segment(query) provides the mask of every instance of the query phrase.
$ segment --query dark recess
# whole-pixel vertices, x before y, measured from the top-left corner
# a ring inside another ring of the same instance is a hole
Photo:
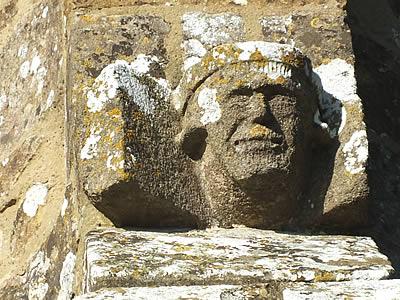
[[[351,29],[353,48],[355,55],[355,69],[359,95],[363,101],[368,137],[370,141],[368,175],[371,193],[370,212],[371,226],[365,234],[372,235],[382,251],[388,256],[396,270],[394,277],[400,278],[400,19],[400,2],[396,0],[348,0],[347,7],[347,22]]]

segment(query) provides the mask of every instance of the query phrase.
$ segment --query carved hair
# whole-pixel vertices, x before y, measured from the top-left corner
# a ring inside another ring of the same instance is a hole
[[[311,79],[312,70],[310,60],[298,50],[289,45],[258,41],[254,42],[247,42],[231,44],[224,44],[216,47],[211,50],[195,65],[185,72],[178,86],[173,94],[172,101],[173,106],[180,114],[184,114],[188,101],[200,85],[209,77],[216,72],[228,66],[245,62],[257,62],[263,65],[265,74],[280,74],[286,77],[291,77],[292,73],[302,73]]]
[[[258,42],[247,42],[232,44],[226,44],[218,46],[209,51],[200,61],[185,72],[178,86],[175,90],[172,96],[172,103],[176,111],[180,114],[183,119],[183,123],[185,123],[185,114],[188,103],[196,91],[204,82],[204,81],[215,73],[231,65],[246,63],[253,63],[257,64],[262,72],[272,78],[295,78],[300,75],[309,79],[311,84],[317,89],[312,79],[312,69],[310,60],[298,50],[289,45],[257,41]],[[185,152],[193,159],[199,159],[201,156],[203,142],[207,136],[207,132],[204,126],[198,126],[195,124],[183,124],[182,132],[177,136],[177,141]],[[315,103],[316,110],[316,115],[319,115],[318,103]]]

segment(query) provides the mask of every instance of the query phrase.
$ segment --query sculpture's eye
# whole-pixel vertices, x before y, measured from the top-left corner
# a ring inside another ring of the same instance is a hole
[[[288,89],[285,87],[281,85],[267,85],[269,86],[265,86],[255,89],[255,92],[260,93],[264,95],[264,99],[267,103],[278,96],[282,96],[291,97],[293,93]]]
[[[254,91],[254,90],[248,87],[241,87],[241,88],[233,90],[230,94],[230,96],[242,96],[251,97],[253,95]]]

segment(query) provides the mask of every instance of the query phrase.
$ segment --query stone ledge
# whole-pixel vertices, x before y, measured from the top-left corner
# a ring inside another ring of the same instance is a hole
[[[400,299],[400,280],[367,281],[332,282],[325,283],[305,284],[296,284],[283,290],[283,300],[313,300],[336,299],[353,299],[376,300],[391,300]]]
[[[314,283],[310,284],[304,283],[293,283],[288,287],[283,288],[282,285],[260,285],[248,286],[226,285],[204,286],[185,286],[151,287],[125,288],[103,289],[77,297],[76,300],[98,300],[113,299],[126,300],[130,299],[151,300],[160,299],[164,300],[187,299],[206,300],[213,299],[234,300],[255,299],[310,300],[336,299],[393,300],[400,298],[400,280],[383,280],[381,281],[352,281],[344,282]]]
[[[393,270],[386,256],[380,253],[374,241],[368,237],[334,236],[311,236],[279,233],[268,231],[245,228],[225,229],[168,233],[164,232],[132,231],[111,228],[89,232],[86,241],[85,266],[85,291],[90,292],[103,288],[188,285],[251,284],[283,281],[292,282],[296,281],[303,282],[337,281],[354,280],[377,280],[387,278]]]

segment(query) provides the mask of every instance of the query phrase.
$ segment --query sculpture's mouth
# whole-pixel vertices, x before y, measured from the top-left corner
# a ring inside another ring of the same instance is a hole
[[[231,140],[236,150],[241,151],[260,151],[267,152],[272,150],[275,154],[280,153],[284,151],[284,136],[280,134],[275,132],[264,126],[256,124],[249,129],[245,130],[238,130],[232,135]]]

